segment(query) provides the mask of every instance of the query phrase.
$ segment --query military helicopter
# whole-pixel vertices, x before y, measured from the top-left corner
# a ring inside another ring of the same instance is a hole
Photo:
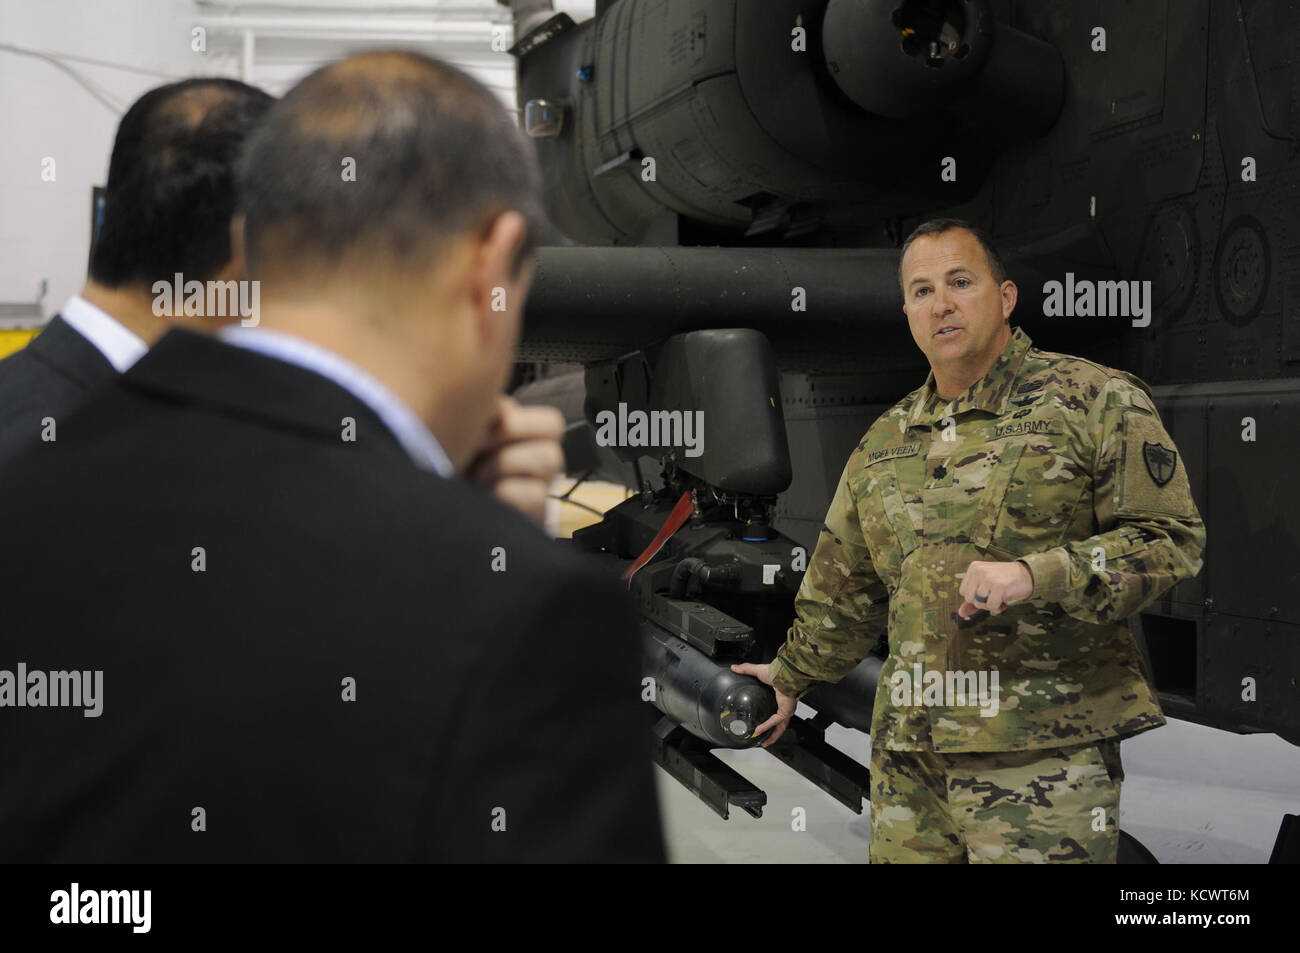
[[[568,450],[576,472],[611,472],[641,491],[574,538],[626,576],[642,610],[657,762],[724,817],[731,805],[760,814],[766,795],[710,752],[739,746],[774,703],[762,684],[729,671],[732,659],[769,660],[792,618],[791,601],[846,456],[878,415],[923,380],[927,369],[902,319],[897,273],[900,240],[921,220],[957,216],[991,231],[1021,292],[1013,318],[1039,345],[1131,371],[1147,382],[1184,462],[1209,536],[1204,568],[1131,621],[1166,715],[1237,733],[1271,732],[1300,745],[1300,607],[1283,597],[1300,583],[1300,500],[1289,489],[1289,454],[1300,419],[1300,146],[1300,3],[1244,0],[1085,4],[1040,0],[597,0],[594,18],[578,24],[543,0],[514,0],[519,118],[538,149],[555,236],[541,251],[525,319],[523,360],[583,364],[585,405]],[[838,685],[817,688],[789,743],[768,750],[852,810],[861,812],[867,769],[825,743],[829,724],[868,730],[879,659],[869,658]],[[701,410],[711,427],[700,455],[632,439],[635,413],[681,413],[642,425],[669,434]],[[1278,833],[1273,860],[1296,859],[1300,830],[1289,814]],[[595,441],[600,421],[624,428],[614,451]],[[1120,861],[1153,860],[1133,838],[1125,838]],[[647,479],[647,457],[662,469]]]

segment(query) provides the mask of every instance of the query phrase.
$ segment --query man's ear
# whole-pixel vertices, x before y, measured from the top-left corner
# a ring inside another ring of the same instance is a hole
[[[504,301],[503,297],[518,287],[514,265],[519,250],[526,239],[527,225],[523,216],[514,210],[500,213],[490,224],[479,241],[476,251],[475,273],[473,293],[476,305],[485,317],[502,310],[512,310],[522,307],[522,302]]]
[[[1004,281],[1001,288],[1002,306],[1002,311],[1004,318],[1008,318],[1014,310],[1018,299],[1018,289],[1014,282],[1009,279]]]
[[[507,211],[499,214],[490,224],[480,247],[480,252],[485,272],[492,276],[493,280],[502,285],[513,283],[516,277],[514,266],[519,250],[526,240],[527,224],[523,216],[515,211]]]

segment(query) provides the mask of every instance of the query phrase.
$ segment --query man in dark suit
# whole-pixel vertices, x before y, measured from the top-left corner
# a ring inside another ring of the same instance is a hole
[[[88,281],[26,348],[0,362],[0,464],[22,447],[58,439],[59,426],[93,387],[130,367],[172,323],[207,331],[240,318],[239,314],[210,314],[189,309],[172,295],[163,303],[154,289],[156,281],[172,287],[178,273],[187,281],[240,281],[243,265],[231,253],[229,231],[235,202],[234,163],[245,138],[274,100],[266,92],[230,79],[200,78],[173,83],[146,92],[125,114],[118,129],[110,162],[102,230],[92,252]]]
[[[75,417],[78,439],[25,453],[0,474],[0,577],[17,592],[0,632],[0,858],[11,860],[235,860],[662,861],[663,851],[639,680],[637,630],[626,596],[601,569],[550,540],[516,512],[461,477],[497,439],[499,396],[512,366],[540,214],[539,178],[531,148],[492,94],[462,72],[412,52],[358,55],[312,74],[275,106],[249,142],[239,175],[249,273],[261,283],[260,327],[226,329],[215,338],[175,329]],[[491,484],[510,469],[498,455],[474,475]]]

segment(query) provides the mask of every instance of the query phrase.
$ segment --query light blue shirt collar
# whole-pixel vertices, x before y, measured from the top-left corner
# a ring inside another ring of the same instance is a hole
[[[263,328],[247,328],[231,325],[218,330],[217,336],[226,343],[272,357],[316,373],[332,381],[352,394],[372,410],[392,433],[416,465],[448,478],[454,475],[454,467],[438,440],[421,419],[386,386],[368,373],[335,353],[299,337]]]
[[[59,313],[63,320],[91,343],[119,373],[126,372],[147,350],[147,345],[141,338],[110,315],[79,295],[73,295]]]

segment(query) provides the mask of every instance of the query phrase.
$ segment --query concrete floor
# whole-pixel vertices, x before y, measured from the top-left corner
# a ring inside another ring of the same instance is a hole
[[[1283,813],[1300,813],[1300,749],[1273,735],[1242,736],[1173,719],[1163,727],[1123,742],[1122,753],[1126,776],[1121,799],[1121,827],[1136,836],[1162,863],[1267,863]],[[663,771],[656,769],[670,859],[677,863],[865,863],[869,839],[869,805],[859,816],[827,796],[763,750],[719,751],[717,756],[768,793],[768,802],[759,820],[733,808],[730,819],[724,821]],[[834,727],[827,740],[864,764],[869,763],[869,739],[859,732]],[[792,831],[792,810],[797,807],[805,809],[806,831]],[[812,714],[801,705],[800,714]]]

